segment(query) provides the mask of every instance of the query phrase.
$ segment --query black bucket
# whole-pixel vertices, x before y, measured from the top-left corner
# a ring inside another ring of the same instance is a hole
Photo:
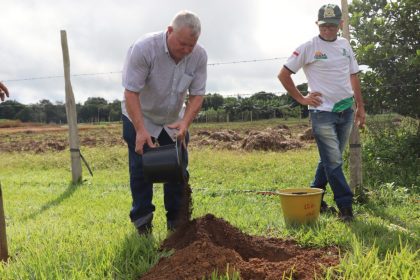
[[[184,174],[185,164],[183,160],[185,151],[185,149],[181,141],[177,140],[174,144],[170,144],[148,149],[145,151],[142,157],[143,165],[143,170],[145,179],[151,182],[156,183],[176,182],[183,183],[185,182],[185,178]]]

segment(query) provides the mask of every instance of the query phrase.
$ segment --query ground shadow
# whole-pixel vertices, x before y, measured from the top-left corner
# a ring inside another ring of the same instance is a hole
[[[60,204],[65,200],[71,197],[78,187],[82,185],[82,183],[78,183],[76,184],[70,183],[67,188],[61,195],[45,204],[38,210],[26,216],[21,220],[25,221],[30,220],[35,218],[44,212],[50,209],[51,208],[56,206]]]

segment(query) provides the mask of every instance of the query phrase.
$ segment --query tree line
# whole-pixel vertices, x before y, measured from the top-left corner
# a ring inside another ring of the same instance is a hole
[[[54,105],[51,101],[44,99],[35,104],[25,105],[13,100],[6,101],[0,104],[0,119],[6,119],[19,120],[23,122],[54,123],[58,124],[63,123],[67,123],[65,104],[62,102],[56,102]],[[100,97],[90,97],[83,104],[79,103],[76,106],[78,122],[85,123],[108,121],[118,121],[121,117],[121,101],[117,100],[110,102]]]
[[[201,112],[196,121],[212,121],[216,122],[244,120],[252,120],[294,116],[306,116],[307,112],[306,108],[299,106],[287,95],[278,96],[272,93],[262,92],[258,92],[249,97],[224,97],[217,93],[205,95]],[[0,119],[6,119],[19,120],[23,122],[54,123],[58,124],[67,122],[65,104],[61,102],[52,103],[50,100],[44,99],[35,104],[25,105],[13,100],[8,100],[0,104]],[[110,102],[100,97],[90,97],[83,103],[77,103],[76,106],[78,122],[82,123],[105,122],[119,121],[121,117],[121,101],[117,100]],[[299,86],[306,90],[306,84]]]

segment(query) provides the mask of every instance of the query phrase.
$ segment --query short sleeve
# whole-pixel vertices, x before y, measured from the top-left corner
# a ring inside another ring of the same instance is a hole
[[[355,57],[355,55],[349,43],[350,55],[350,72],[351,74],[355,74],[359,72],[359,66]]]
[[[310,62],[308,61],[307,60],[307,53],[308,43],[305,43],[297,48],[288,59],[284,66],[288,69],[294,73],[296,73],[306,64]]]
[[[148,54],[145,48],[140,44],[133,44],[128,51],[123,69],[122,80],[122,84],[125,89],[135,92],[140,92],[144,87],[148,76],[150,71],[150,63],[148,58]]]
[[[207,72],[207,55],[204,49],[203,49],[196,69],[194,72],[194,78],[191,83],[189,89],[189,93],[192,95],[205,95],[206,88]]]

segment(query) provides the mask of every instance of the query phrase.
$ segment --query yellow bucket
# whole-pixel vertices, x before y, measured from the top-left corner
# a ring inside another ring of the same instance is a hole
[[[318,188],[297,188],[293,189],[285,189],[279,191],[281,203],[282,208],[284,217],[286,224],[302,224],[314,222],[318,219],[320,212],[321,198],[324,191]]]

